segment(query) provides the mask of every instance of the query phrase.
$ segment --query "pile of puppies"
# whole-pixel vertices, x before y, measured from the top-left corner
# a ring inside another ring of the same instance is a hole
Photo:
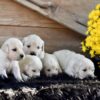
[[[1,47],[0,52],[0,76],[3,78],[8,78],[8,73],[12,73],[16,80],[21,81],[25,81],[33,77],[35,78],[40,76],[40,73],[43,69],[44,74],[48,77],[50,77],[54,75],[58,75],[60,73],[66,73],[66,74],[75,78],[83,79],[87,77],[95,77],[94,72],[95,69],[94,66],[93,62],[84,56],[80,54],[78,54],[72,51],[66,50],[55,51],[54,53],[50,54],[45,52],[44,47],[44,41],[37,35],[33,34],[23,38],[22,41],[16,38],[11,38],[5,41]]]

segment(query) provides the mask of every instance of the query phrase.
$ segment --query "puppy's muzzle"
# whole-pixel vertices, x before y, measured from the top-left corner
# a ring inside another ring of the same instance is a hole
[[[90,78],[94,79],[98,78],[94,75],[91,76],[90,74],[87,78],[92,79]]]
[[[20,55],[21,60],[24,56],[23,54],[20,54]]]
[[[30,52],[30,55],[36,55],[36,53],[34,52]]]

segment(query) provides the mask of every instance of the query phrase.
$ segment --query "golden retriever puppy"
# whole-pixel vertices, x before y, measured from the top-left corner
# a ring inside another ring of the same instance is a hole
[[[57,75],[62,72],[62,71],[58,62],[55,56],[51,54],[45,53],[45,55],[43,59],[42,60],[43,66],[43,70],[46,76],[50,77],[54,75]]]
[[[31,35],[24,37],[22,41],[24,46],[24,50],[25,54],[31,55],[35,55],[42,59],[44,56],[44,42],[38,35],[32,34],[34,35]]]
[[[23,80],[22,79],[20,72],[20,71],[18,63],[15,62],[18,61],[24,57],[23,45],[21,41],[19,39],[15,38],[9,38],[11,39],[7,39],[3,44],[1,47],[0,52],[0,76],[5,77],[7,78],[7,76],[8,78],[7,73],[11,73],[9,72],[13,73],[14,77],[19,81]]]
[[[80,54],[78,54],[72,51],[66,50],[62,50],[54,52],[54,54],[56,57],[57,58],[62,70],[63,70],[64,73],[68,74],[68,75],[76,78],[83,79],[87,77],[95,77],[94,72],[95,69],[94,66],[93,62],[91,60]]]
[[[25,58],[19,61],[19,67],[20,65],[21,74],[24,81],[25,79],[25,81],[32,77],[35,78],[40,76],[40,73],[42,69],[43,68],[42,63],[39,57],[35,56],[27,55],[24,57]]]

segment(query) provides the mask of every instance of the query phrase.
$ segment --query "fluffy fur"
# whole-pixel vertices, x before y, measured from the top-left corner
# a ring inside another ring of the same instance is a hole
[[[39,36],[34,34],[35,35],[30,35],[23,38],[22,42],[23,42],[25,54],[31,55],[35,55],[39,57],[39,58],[43,58],[44,56],[44,42]]]
[[[22,79],[21,74],[20,76],[20,71],[18,63],[15,61],[17,61],[23,58],[24,57],[23,46],[22,42],[18,39],[16,38],[11,38],[7,40],[6,40],[2,46],[1,45],[0,54],[0,76],[5,77],[7,78],[7,76],[8,78],[7,73],[11,73],[9,72],[13,73],[14,77],[19,81],[23,80]]]
[[[45,75],[50,77],[54,75],[57,75],[62,72],[62,71],[58,62],[55,56],[51,54],[45,53],[45,55],[43,59],[42,58],[43,66],[43,70],[45,74]]]
[[[40,73],[43,67],[42,64],[41,60],[36,56],[26,55],[25,58],[19,61],[20,71],[21,69],[21,74],[24,80],[26,80],[32,77],[35,78],[40,76]]]
[[[83,79],[87,77],[94,77],[94,69],[95,71],[93,62],[84,56],[80,54],[78,54],[74,52],[67,50],[61,50],[59,51],[54,52],[54,54],[58,60],[61,67],[63,71],[64,72],[70,76],[81,79]]]
[[[61,70],[59,64],[55,56],[51,54],[45,53],[44,48],[44,42],[39,36],[34,34],[35,35],[31,35],[27,36],[23,39],[24,49],[24,50],[26,54],[35,55],[39,57],[40,58],[41,58],[43,65],[43,70],[46,76],[48,76],[59,75],[57,74],[61,72]]]

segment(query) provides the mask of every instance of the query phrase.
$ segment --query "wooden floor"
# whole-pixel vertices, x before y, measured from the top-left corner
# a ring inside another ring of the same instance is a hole
[[[80,43],[84,38],[84,37],[77,33],[67,28],[66,28],[51,20],[23,6],[18,4],[12,0],[0,0],[0,37],[0,44],[7,38],[12,36],[21,37],[31,34],[33,34],[33,33],[37,34],[43,38],[45,42],[46,46],[46,50],[50,52],[61,49],[69,49],[74,50],[78,52],[82,51],[81,50],[80,47]]]

